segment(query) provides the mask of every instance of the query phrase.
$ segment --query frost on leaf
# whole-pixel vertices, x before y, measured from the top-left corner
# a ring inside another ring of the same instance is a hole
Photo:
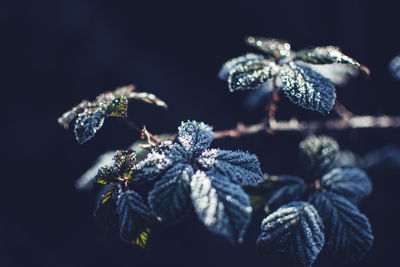
[[[295,57],[306,62],[314,64],[323,64],[338,63],[349,64],[359,69],[368,75],[371,73],[368,68],[350,57],[342,53],[338,47],[334,46],[325,46],[323,47],[317,47],[309,49],[305,49],[297,52]]]
[[[133,84],[122,87],[116,89],[116,90],[103,93],[96,97],[94,101],[83,100],[80,104],[74,107],[70,110],[66,112],[58,119],[58,123],[66,129],[68,129],[71,122],[75,119],[75,135],[78,142],[82,144],[91,139],[103,125],[104,119],[106,116],[113,117],[127,117],[127,111],[128,99],[136,99],[165,108],[167,107],[165,103],[156,97],[155,95],[143,92],[135,92]]]
[[[119,193],[116,205],[116,211],[118,215],[118,219],[121,239],[129,243],[140,246],[142,248],[146,246],[150,233],[150,225],[154,222],[155,218],[154,214],[151,210],[146,204],[140,195],[135,192],[131,190]]]
[[[400,80],[400,55],[398,55],[391,60],[389,64],[389,70],[392,75],[395,79]]]
[[[164,222],[168,224],[179,222],[189,211],[191,206],[190,193],[190,180],[193,175],[193,170],[191,166],[177,163],[178,164],[169,169],[158,182],[156,182],[152,191],[150,191],[148,199],[151,207],[160,218]]]
[[[289,254],[300,262],[304,266],[310,266],[314,261],[324,245],[324,236],[322,220],[313,206],[305,202],[292,202],[283,206],[268,216],[262,221],[261,230],[261,234],[257,240],[257,250],[263,254],[267,254],[275,250]]]
[[[326,78],[306,66],[292,62],[283,66],[280,72],[280,76],[282,83],[282,90],[289,99],[292,102],[301,107],[322,113],[323,114],[328,114],[331,110],[334,104],[336,97],[335,89],[332,83]]]
[[[295,201],[300,199],[306,190],[306,185],[303,179],[299,177],[288,175],[279,175],[274,183],[274,188],[269,195],[265,204],[270,207],[278,207],[289,202]]]
[[[274,61],[270,60],[262,59],[264,60],[251,60],[244,63],[238,64],[230,71],[228,79],[228,85],[231,92],[238,90],[256,89],[263,85],[264,83],[278,74],[280,68]]]
[[[208,125],[201,122],[189,121],[182,124],[179,128],[177,136],[173,141],[162,142],[149,153],[146,158],[135,166],[135,179],[157,180],[154,189],[150,192],[149,199],[150,204],[160,218],[168,223],[174,223],[182,219],[186,214],[189,207],[203,202],[196,198],[206,192],[195,194],[192,187],[199,184],[192,181],[196,178],[195,173],[201,173],[205,175],[195,180],[213,180],[212,188],[209,193],[216,197],[209,198],[216,209],[214,213],[212,209],[200,212],[197,208],[199,217],[202,221],[211,231],[225,236],[232,240],[236,240],[242,236],[247,225],[248,216],[247,211],[244,207],[250,207],[247,195],[241,190],[241,185],[250,184],[254,185],[262,181],[262,174],[257,157],[246,152],[212,149],[208,148],[213,138],[212,128]],[[218,218],[211,218],[221,213],[229,216],[222,221]],[[237,213],[226,209],[234,206],[238,208]],[[209,220],[219,220],[212,224]],[[225,190],[238,190],[236,193]],[[218,205],[214,205],[217,199]],[[232,215],[232,218],[227,218]]]
[[[362,214],[354,204],[337,194],[330,192],[318,192],[313,195],[310,200],[314,205],[318,211],[325,225],[325,231],[327,243],[327,246],[333,254],[336,257],[345,262],[356,261],[360,260],[373,244],[373,237],[370,224],[366,216]]]
[[[242,56],[231,59],[224,63],[218,75],[220,79],[224,80],[228,79],[229,75],[229,74],[236,66],[240,64],[244,64],[250,61],[259,61],[264,59],[264,56],[251,53],[249,53]]]
[[[310,136],[306,138],[299,144],[300,154],[300,159],[305,170],[307,174],[313,178],[317,178],[324,172],[329,169],[332,163],[336,158],[339,151],[339,146],[333,138],[326,136],[320,135],[322,136]]]
[[[190,184],[191,192],[191,196],[194,208],[199,218],[210,231],[224,236],[233,242],[242,240],[246,229],[250,221],[252,209],[250,204],[250,200],[248,196],[243,190],[240,185],[231,182],[227,177],[215,176],[211,173],[207,174],[199,170],[192,177]]]
[[[371,193],[372,189],[372,185],[370,180],[368,176],[365,172],[358,168],[337,168],[333,169],[322,177],[320,182],[322,188],[329,191],[345,197],[349,200],[356,204],[363,198]]]
[[[136,156],[134,151],[128,150],[121,150],[117,151],[113,159],[114,164],[109,166],[101,167],[98,172],[95,178],[96,182],[101,184],[105,184],[116,183],[122,180],[128,180],[132,178],[132,172],[135,166],[136,160]]]
[[[97,132],[103,125],[106,113],[104,108],[100,108],[94,109],[87,109],[83,112],[78,115],[76,121],[74,131],[76,139],[78,143],[82,144],[94,137]]]
[[[251,36],[246,38],[246,43],[249,45],[257,48],[264,52],[273,56],[277,59],[279,59],[283,57],[287,57],[292,55],[291,47],[289,43],[289,42],[283,40],[271,38],[267,38],[255,36]]]

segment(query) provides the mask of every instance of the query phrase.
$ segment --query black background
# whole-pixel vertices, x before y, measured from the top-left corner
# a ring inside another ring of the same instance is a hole
[[[243,37],[252,34],[289,39],[296,50],[312,45],[338,45],[345,52],[371,68],[372,74],[368,80],[362,75],[343,88],[338,88],[338,99],[354,112],[360,114],[399,114],[400,84],[391,77],[387,67],[389,60],[400,52],[398,19],[399,10],[395,2],[373,1],[235,1],[186,1],[181,3],[166,1],[138,1],[39,0],[35,1],[0,1],[0,64],[2,123],[2,170],[0,236],[0,266],[275,266],[286,261],[277,255],[256,256],[255,243],[263,213],[255,213],[243,245],[235,246],[207,231],[193,214],[180,224],[170,228],[159,227],[154,231],[150,250],[143,251],[120,242],[116,232],[104,234],[97,227],[92,217],[96,192],[84,193],[75,190],[74,182],[91,164],[99,154],[112,149],[125,148],[138,138],[138,134],[116,119],[107,119],[100,133],[91,141],[81,146],[74,139],[72,131],[65,131],[56,122],[57,117],[82,99],[91,99],[103,91],[131,83],[135,84],[138,90],[155,93],[169,104],[168,111],[137,102],[130,102],[129,118],[139,124],[145,124],[154,133],[174,132],[182,120],[193,119],[208,122],[217,130],[233,127],[239,121],[250,123],[258,122],[264,115],[263,109],[248,110],[243,107],[242,100],[246,93],[230,94],[224,81],[218,80],[217,73],[224,60],[255,50],[245,45]],[[398,261],[399,241],[399,172],[373,175],[374,193],[363,202],[361,209],[370,219],[375,237],[374,245],[363,261],[349,266],[392,266]],[[259,155],[264,172],[299,174],[298,143],[303,137],[296,133],[260,134],[239,139],[219,140],[213,144],[223,148],[248,150]],[[399,129],[331,132],[343,148],[362,154],[387,143],[400,143],[398,139]],[[320,118],[320,115],[302,110],[282,99],[277,118],[288,118],[293,114],[302,119]],[[341,265],[325,250],[316,261],[315,266],[336,266]]]

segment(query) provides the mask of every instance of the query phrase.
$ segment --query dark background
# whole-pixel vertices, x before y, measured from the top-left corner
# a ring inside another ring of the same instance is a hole
[[[193,214],[180,224],[170,228],[159,227],[154,231],[150,251],[143,251],[121,242],[116,232],[104,234],[98,229],[93,218],[96,192],[77,192],[73,182],[88,168],[98,155],[108,150],[128,147],[139,135],[117,119],[107,119],[103,128],[93,140],[81,146],[74,139],[72,131],[65,131],[56,122],[58,116],[82,99],[91,99],[103,91],[131,83],[135,84],[139,90],[155,93],[170,105],[167,112],[152,106],[132,101],[129,108],[129,118],[140,125],[145,123],[153,133],[174,132],[182,120],[192,119],[205,121],[218,129],[234,127],[239,120],[248,123],[258,122],[264,115],[263,109],[247,110],[241,104],[246,93],[229,94],[226,82],[218,80],[217,73],[224,60],[255,50],[245,45],[243,37],[252,34],[289,39],[296,50],[312,45],[338,45],[345,52],[371,68],[372,74],[369,80],[362,76],[353,80],[344,88],[338,88],[338,99],[354,112],[360,114],[399,114],[400,84],[391,77],[387,68],[389,60],[400,52],[399,8],[394,3],[382,1],[240,1],[186,2],[154,1],[138,1],[39,0],[35,1],[0,1],[0,71],[2,99],[2,169],[0,237],[0,266],[11,266],[274,266],[283,260],[278,255],[256,256],[255,243],[263,213],[256,213],[242,245],[235,246],[205,230]],[[399,172],[373,175],[374,191],[360,208],[370,219],[375,237],[374,245],[363,261],[349,266],[391,266],[398,261],[399,241]],[[293,133],[270,135],[262,133],[237,140],[227,138],[213,144],[230,150],[240,148],[257,154],[262,162],[263,170],[270,173],[299,173],[298,144],[303,136]],[[399,129],[331,132],[343,148],[362,154],[388,143],[400,143],[398,139]],[[301,119],[320,118],[320,115],[301,110],[282,98],[278,118],[289,118],[293,113]],[[317,259],[315,266],[336,266],[341,265],[325,250]]]

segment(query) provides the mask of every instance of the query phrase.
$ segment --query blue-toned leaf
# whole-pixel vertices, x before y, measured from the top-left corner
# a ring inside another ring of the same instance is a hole
[[[191,204],[190,193],[190,180],[194,173],[192,167],[188,165],[178,163],[178,164],[169,169],[158,182],[156,182],[152,191],[150,191],[148,199],[151,207],[155,212],[165,223],[169,224],[178,222],[187,214],[190,209]]]
[[[244,104],[245,107],[250,109],[255,108],[262,105],[267,104],[275,87],[274,85],[274,81],[273,80],[269,80],[266,82],[256,90],[251,90],[247,96],[245,97]]]
[[[391,60],[389,64],[389,70],[392,75],[395,79],[400,80],[400,55],[398,55]]]
[[[79,114],[77,118],[75,123],[75,127],[74,131],[76,139],[78,143],[82,144],[94,137],[97,132],[103,125],[104,120],[106,113],[103,108],[98,108],[96,109],[87,109],[83,112]]]
[[[239,57],[233,58],[224,63],[218,75],[220,79],[224,80],[228,79],[229,75],[229,74],[232,70],[235,67],[239,64],[243,64],[249,61],[260,60],[264,59],[264,56],[251,53],[249,53]]]
[[[299,177],[288,175],[280,175],[274,183],[275,184],[275,188],[269,195],[265,204],[271,207],[276,207],[280,206],[289,202],[295,201],[300,199],[306,190],[306,185],[303,179]]]
[[[327,241],[327,246],[331,251],[335,257],[345,262],[360,260],[373,244],[373,237],[370,224],[366,216],[361,213],[355,205],[341,196],[332,192],[318,192],[313,194],[310,200],[314,205],[322,218],[325,225]]]
[[[264,52],[273,56],[277,59],[279,59],[283,57],[287,57],[292,56],[293,52],[291,51],[291,47],[289,43],[289,42],[283,40],[272,38],[268,38],[257,36],[250,36],[246,38],[246,43],[249,45],[257,48]]]
[[[178,132],[177,141],[181,144],[184,149],[192,155],[196,156],[208,148],[212,141],[214,136],[212,129],[212,127],[202,122],[190,121],[182,122],[180,127],[178,128]]]
[[[116,211],[116,203],[118,191],[118,185],[111,185],[105,193],[101,198],[94,213],[96,222],[100,227],[103,231],[108,231],[115,227],[118,223],[118,219]]]
[[[197,160],[202,167],[207,170],[212,170],[217,175],[226,176],[232,181],[244,185],[255,185],[263,181],[263,176],[258,159],[255,155],[240,151],[234,151],[215,149],[211,149],[203,152]]]
[[[131,190],[128,190],[119,194],[116,205],[116,210],[118,215],[121,239],[127,242],[141,247],[145,247],[150,233],[149,225],[155,220],[155,215],[146,204],[140,195],[135,192]]]
[[[343,150],[345,151],[339,151],[335,159],[332,164],[332,168],[337,168],[335,167],[342,168],[346,168],[359,167],[363,165],[363,160],[356,154],[348,150]]]
[[[64,129],[68,129],[69,128],[69,124],[77,117],[79,113],[81,113],[90,105],[88,101],[87,100],[83,100],[82,102],[66,112],[60,117],[57,120],[60,125],[63,126]]]
[[[363,157],[363,168],[369,171],[375,171],[380,170],[378,171],[399,170],[400,168],[400,148],[395,145],[387,145],[383,147],[368,153]]]
[[[339,146],[333,138],[326,136],[320,135],[322,136],[310,136],[301,141],[299,145],[300,153],[300,159],[302,163],[304,169],[307,175],[313,178],[319,178],[321,174],[322,174],[331,167],[332,164],[335,160],[339,151]]]
[[[339,86],[343,86],[347,84],[351,77],[352,78],[358,76],[359,72],[358,70],[351,65],[344,64],[340,63],[324,64],[319,64],[319,65],[303,63],[303,65],[305,65],[309,67],[331,81],[334,84]]]
[[[231,92],[239,90],[243,90],[256,89],[260,88],[264,83],[278,74],[280,68],[281,67],[271,60],[261,59],[263,60],[256,60],[248,61],[242,64],[238,64],[230,71],[228,79],[228,85]]]
[[[191,188],[191,196],[195,211],[202,222],[211,232],[224,236],[233,242],[242,240],[243,236],[251,218],[251,214],[252,210],[249,197],[242,189],[240,185],[231,182],[223,176],[215,176],[211,173],[205,173],[202,171],[197,171],[191,180],[190,186]]]
[[[332,46],[326,46],[322,47],[317,47],[309,49],[306,49],[296,52],[296,57],[306,62],[317,64],[321,64],[340,63],[349,64],[359,69],[368,75],[370,74],[369,69],[365,66],[360,64],[360,63],[346,55],[342,53],[338,47]]]
[[[322,220],[313,206],[305,202],[292,202],[283,206],[268,216],[262,221],[261,230],[261,234],[257,240],[257,250],[261,253],[266,254],[275,250],[289,254],[297,259],[303,266],[310,266],[314,261],[324,245],[324,236]]]
[[[334,85],[327,79],[307,66],[292,62],[283,65],[280,72],[280,76],[282,83],[282,90],[289,99],[292,102],[301,107],[322,113],[323,114],[328,114],[331,110],[335,102],[336,96]]]
[[[372,185],[367,173],[358,168],[337,168],[333,169],[322,177],[320,182],[322,188],[335,193],[343,196],[354,203],[358,203],[361,199],[370,194],[372,190]]]

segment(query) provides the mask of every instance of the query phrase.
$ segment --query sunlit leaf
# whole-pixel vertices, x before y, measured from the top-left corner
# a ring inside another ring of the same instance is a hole
[[[327,244],[327,246],[336,258],[346,262],[360,260],[373,244],[373,238],[370,224],[366,216],[361,213],[355,205],[341,196],[332,192],[319,192],[312,195],[310,201],[315,206],[324,222]]]
[[[202,171],[197,171],[191,180],[190,184],[191,192],[191,196],[195,210],[199,218],[210,231],[224,236],[233,242],[242,240],[246,229],[250,221],[252,209],[250,204],[250,200],[248,196],[242,189],[240,185],[230,182],[228,178],[219,176],[213,177],[211,172],[206,174]]]
[[[372,189],[372,185],[370,180],[368,176],[365,172],[358,168],[335,168],[326,174],[322,177],[320,183],[322,188],[335,193],[341,195],[345,197],[349,200],[356,204],[363,198],[371,193]]]
[[[300,159],[305,170],[307,175],[313,178],[317,178],[330,168],[332,164],[336,158],[339,151],[339,146],[333,138],[326,136],[320,135],[322,136],[310,136],[306,138],[299,144],[300,154]]]
[[[305,49],[297,52],[296,55],[297,58],[309,63],[316,64],[321,64],[340,63],[349,64],[359,69],[368,75],[370,74],[369,69],[365,66],[360,64],[360,63],[346,55],[342,53],[338,47],[332,46],[325,46],[323,47],[317,47],[309,49]]]
[[[238,90],[256,89],[263,85],[264,83],[278,74],[280,67],[274,61],[270,60],[262,59],[264,60],[252,60],[241,64],[237,64],[229,73],[228,82],[229,88],[231,92]]]
[[[107,105],[106,112],[107,112],[107,116],[114,117],[127,117],[127,113],[128,101],[126,97],[124,96],[121,97],[113,100]]]
[[[314,261],[324,245],[324,236],[322,220],[313,206],[305,202],[290,202],[269,215],[262,221],[261,229],[261,233],[257,240],[257,250],[263,254],[267,254],[276,250],[280,252],[286,253],[297,259],[303,266],[310,266]]]
[[[291,62],[290,63],[283,65],[280,72],[280,76],[282,83],[282,88],[281,88],[290,101],[301,107],[322,113],[323,114],[328,114],[333,107],[336,97],[335,89],[332,83],[327,79],[307,66]]]
[[[287,57],[292,55],[291,47],[289,43],[289,42],[283,40],[271,38],[267,38],[256,36],[251,36],[246,38],[246,43],[249,45],[257,48],[264,52],[273,56],[277,59],[279,59],[283,57]]]
[[[93,138],[99,129],[103,126],[104,120],[106,113],[103,108],[99,108],[95,109],[87,109],[83,112],[78,115],[76,120],[75,125],[74,131],[76,139],[78,143],[82,144]]]

